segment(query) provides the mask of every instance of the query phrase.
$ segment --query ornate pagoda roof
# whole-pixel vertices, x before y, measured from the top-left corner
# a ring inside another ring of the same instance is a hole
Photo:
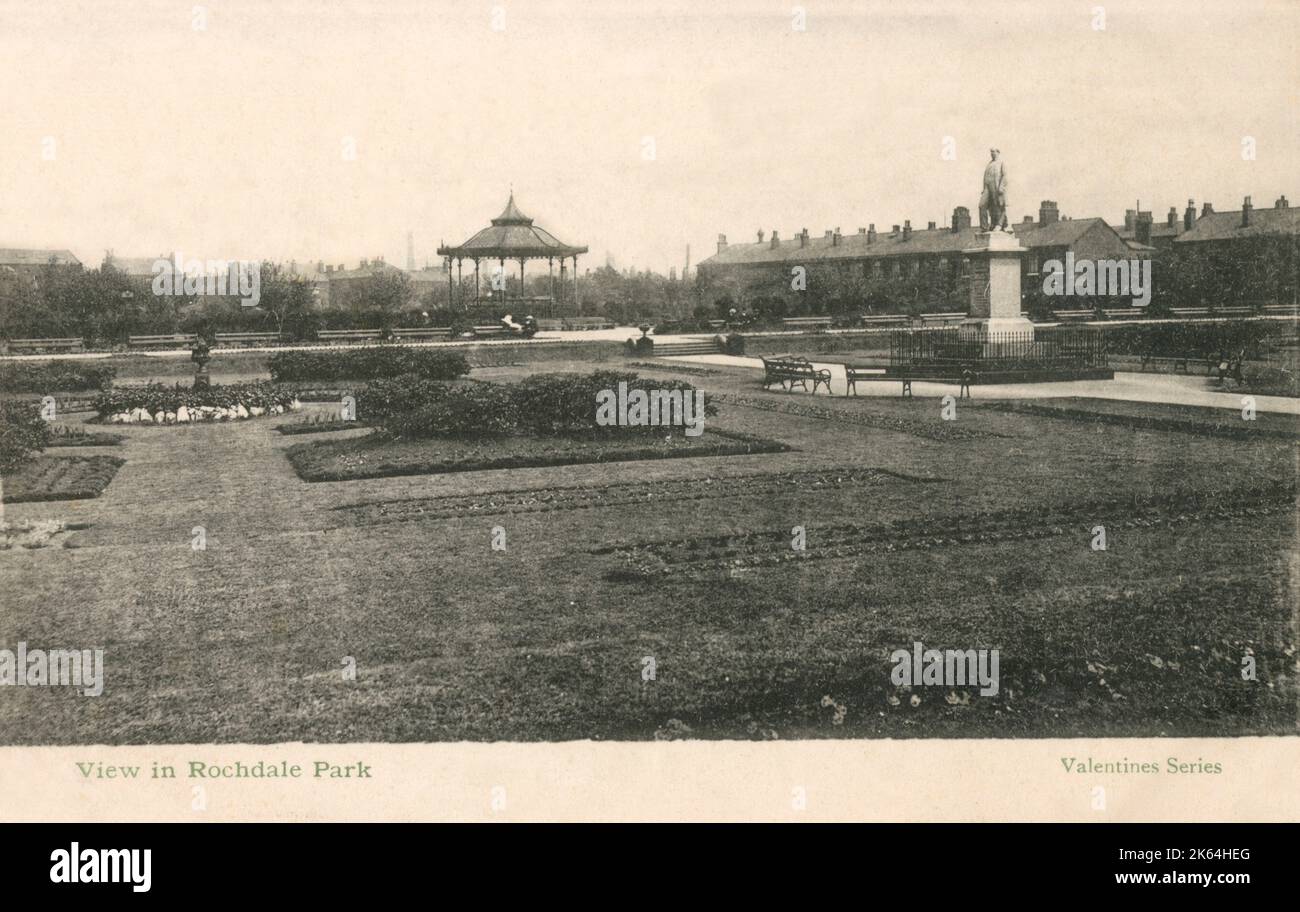
[[[518,208],[511,193],[505,208],[499,216],[491,220],[491,225],[481,230],[459,246],[440,245],[437,252],[440,256],[464,259],[476,259],[563,258],[588,252],[588,247],[565,244],[536,224]]]

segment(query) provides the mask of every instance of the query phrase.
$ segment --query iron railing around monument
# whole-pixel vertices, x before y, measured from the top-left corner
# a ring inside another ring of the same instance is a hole
[[[1105,332],[1084,327],[1045,327],[1030,333],[990,333],[978,334],[966,329],[944,328],[892,332],[890,339],[890,367],[909,367],[968,365],[984,370],[1031,370],[1045,368],[1104,368],[1108,366]]]

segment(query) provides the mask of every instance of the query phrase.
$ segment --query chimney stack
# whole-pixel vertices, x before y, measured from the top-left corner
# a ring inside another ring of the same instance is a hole
[[[725,234],[718,234],[717,239],[717,251],[720,253],[726,249],[727,245],[727,240]]]
[[[1201,217],[1204,217],[1210,214],[1214,214],[1213,204],[1207,201],[1203,203],[1201,214]]]
[[[1189,199],[1184,214],[1184,231],[1191,231],[1196,220],[1196,210],[1193,198]]]
[[[936,229],[936,222],[930,220],[927,225],[927,230],[932,231]]]
[[[1287,199],[1285,195],[1281,195],[1275,202],[1275,208],[1282,209],[1288,208],[1289,204]]]
[[[903,240],[910,240],[912,232],[912,228],[909,220],[905,220],[903,228]]]
[[[874,223],[871,223],[868,228],[867,233],[867,244],[874,244],[877,239],[877,232]]]
[[[834,232],[830,229],[826,229],[824,233],[824,239],[829,241],[833,239]]]
[[[1134,231],[1136,228],[1136,221],[1137,211],[1133,209],[1127,209],[1125,212],[1125,218],[1124,223],[1126,231]]]
[[[1176,228],[1177,226],[1178,219],[1176,207],[1171,206],[1167,216],[1167,228]]]
[[[1152,215],[1148,212],[1139,212],[1135,221],[1135,237],[1138,243],[1145,245],[1149,245],[1151,240],[1152,228]]]
[[[952,230],[954,234],[971,227],[971,218],[969,208],[962,206],[958,206],[953,210],[952,223]]]
[[[761,228],[757,230],[757,243],[761,244],[764,240],[765,236],[765,231]]]
[[[840,246],[842,239],[842,235],[840,229],[837,227],[832,235],[832,246]]]
[[[1246,195],[1243,201],[1241,223],[1242,227],[1249,227],[1253,208],[1250,195]]]
[[[859,235],[865,235],[867,229],[864,227],[859,227],[858,232]]]
[[[1040,224],[1044,225],[1054,223],[1059,220],[1059,213],[1056,201],[1045,200],[1040,202],[1039,219]]]
[[[777,249],[779,246],[779,235],[778,231],[774,229],[771,235],[770,244],[770,249]]]
[[[804,227],[799,234],[801,248],[807,247],[809,238],[808,230]]]

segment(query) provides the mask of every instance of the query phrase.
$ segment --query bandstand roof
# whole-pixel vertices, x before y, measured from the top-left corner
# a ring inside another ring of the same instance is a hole
[[[563,243],[522,213],[516,206],[512,192],[503,213],[491,220],[491,225],[481,230],[459,246],[440,246],[436,252],[441,256],[464,259],[478,259],[563,258],[589,252],[586,246],[574,246]]]

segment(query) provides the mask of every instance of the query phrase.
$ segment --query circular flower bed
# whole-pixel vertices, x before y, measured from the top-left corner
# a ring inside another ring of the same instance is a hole
[[[253,383],[211,387],[204,389],[171,388],[159,385],[117,388],[98,397],[94,404],[100,420],[109,423],[171,424],[241,420],[266,415],[278,415],[301,409],[301,402],[293,391],[280,389],[268,383]]]

